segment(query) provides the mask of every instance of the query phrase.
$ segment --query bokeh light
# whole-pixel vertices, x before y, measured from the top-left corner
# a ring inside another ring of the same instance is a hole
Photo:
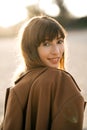
[[[70,13],[76,17],[80,18],[81,17],[87,16],[87,0],[75,0],[77,1],[73,0],[64,0],[64,3],[69,11],[70,11]]]

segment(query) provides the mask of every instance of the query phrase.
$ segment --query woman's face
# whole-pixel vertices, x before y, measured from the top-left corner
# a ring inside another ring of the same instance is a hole
[[[38,48],[38,53],[41,60],[45,65],[50,67],[57,68],[58,68],[59,63],[64,51],[64,39],[60,37],[58,38],[56,38],[51,41],[47,40],[45,42],[41,43],[39,47]]]

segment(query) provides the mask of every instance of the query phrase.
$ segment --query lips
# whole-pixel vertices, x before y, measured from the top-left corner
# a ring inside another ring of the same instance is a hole
[[[58,63],[60,59],[59,57],[55,58],[49,58],[49,61],[53,64],[58,64]]]

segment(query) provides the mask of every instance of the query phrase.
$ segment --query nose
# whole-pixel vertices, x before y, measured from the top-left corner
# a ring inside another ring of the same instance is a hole
[[[55,55],[60,55],[60,50],[58,46],[57,45],[53,45],[51,51],[52,54]]]

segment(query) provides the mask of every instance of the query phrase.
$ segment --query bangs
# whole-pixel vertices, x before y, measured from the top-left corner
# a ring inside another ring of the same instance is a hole
[[[44,23],[41,24],[38,34],[39,32],[38,37],[39,45],[38,45],[39,47],[40,43],[46,41],[44,40],[48,40],[52,41],[54,38],[59,36],[64,39],[65,37],[65,32],[63,28],[59,25],[57,24],[59,23],[54,23],[53,21],[49,22],[50,21],[44,21],[48,23],[44,24]]]

